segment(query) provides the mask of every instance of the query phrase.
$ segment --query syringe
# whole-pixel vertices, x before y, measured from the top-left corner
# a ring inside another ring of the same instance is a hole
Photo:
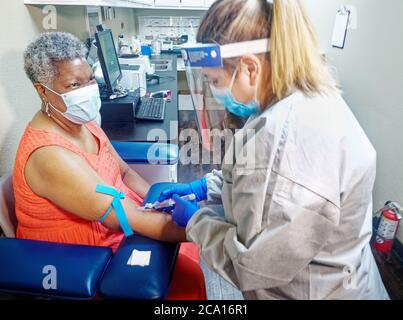
[[[140,208],[140,209],[147,210],[161,210],[175,206],[176,203],[175,202],[173,199],[169,199],[162,202],[157,201],[153,203],[148,203],[141,207]],[[192,201],[196,200],[196,195],[194,194],[191,194],[183,196],[180,198],[184,200]]]

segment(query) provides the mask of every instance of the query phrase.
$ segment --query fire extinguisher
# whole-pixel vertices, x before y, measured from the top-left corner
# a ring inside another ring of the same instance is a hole
[[[396,236],[400,221],[402,217],[398,211],[391,208],[383,210],[382,212],[379,223],[376,233],[375,240],[373,246],[376,250],[382,253],[387,254],[391,253],[393,246],[394,241]]]

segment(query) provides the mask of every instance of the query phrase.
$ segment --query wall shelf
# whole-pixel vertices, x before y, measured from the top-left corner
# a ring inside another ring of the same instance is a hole
[[[130,8],[144,9],[167,10],[191,10],[204,11],[208,9],[208,6],[202,7],[193,7],[178,5],[180,6],[163,6],[159,5],[147,4],[142,1],[137,2],[121,0],[108,0],[110,1],[102,0],[81,0],[83,1],[75,0],[24,0],[24,5],[58,5],[81,6],[94,6]]]

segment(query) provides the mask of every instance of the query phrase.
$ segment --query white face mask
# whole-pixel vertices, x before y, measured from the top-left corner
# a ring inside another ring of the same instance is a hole
[[[60,94],[51,89],[44,85],[43,86],[54,93],[62,98],[67,109],[65,112],[61,112],[49,103],[52,108],[61,114],[67,119],[72,122],[80,125],[88,123],[95,120],[97,118],[99,111],[101,107],[101,101],[100,97],[99,88],[97,84],[92,84],[79,89],[74,90],[70,92],[64,94]]]

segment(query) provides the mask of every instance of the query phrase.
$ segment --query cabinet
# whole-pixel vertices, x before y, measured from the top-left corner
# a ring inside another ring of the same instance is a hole
[[[180,7],[181,2],[179,1],[181,0],[155,0],[155,7]]]
[[[205,5],[205,0],[181,0],[181,3],[183,7],[204,7]]]
[[[94,6],[119,7],[138,8],[142,8],[159,9],[163,8],[170,9],[185,9],[204,10],[210,7],[215,0],[24,0],[24,4],[55,5],[71,5]]]
[[[205,0],[204,7],[208,8],[217,0]]]
[[[125,7],[129,6],[130,1],[128,0],[92,0],[92,2],[96,2],[98,4],[94,4],[98,6],[113,7]],[[82,2],[86,2],[89,0],[84,0],[86,1],[79,1]]]
[[[135,4],[140,5],[138,4],[143,5],[150,6],[150,7],[154,6],[154,0],[127,0],[127,1],[129,5],[133,4],[131,5],[137,5]]]
[[[74,0],[24,0],[24,3],[27,4],[41,4],[48,5],[46,4],[53,5],[63,4],[70,5],[78,5],[83,3],[85,5],[98,5],[99,0],[88,0],[84,1]]]

